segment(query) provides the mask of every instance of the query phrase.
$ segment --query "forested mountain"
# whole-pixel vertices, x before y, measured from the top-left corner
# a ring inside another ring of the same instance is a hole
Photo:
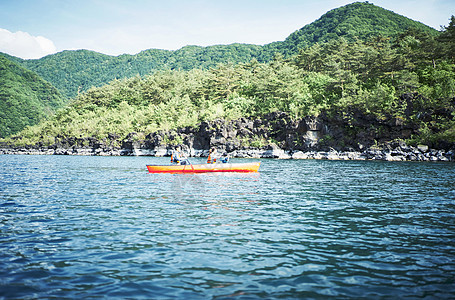
[[[415,30],[424,32],[433,35],[437,34],[436,30],[428,26],[367,2],[357,2],[329,11],[317,20],[293,33],[284,42],[273,43],[264,47],[269,51],[276,51],[281,53],[286,57],[297,54],[299,49],[313,45],[316,43],[322,43],[342,37],[348,42],[352,42],[358,39],[364,41],[376,36],[395,37],[399,33],[409,30]]]
[[[138,75],[143,76],[159,70],[173,69],[189,70],[195,68],[205,68],[214,67],[220,63],[230,63],[248,62],[255,58],[260,58],[261,46],[240,44],[220,45],[207,47],[193,46],[187,46],[175,51],[152,49],[146,50],[134,55],[111,56],[87,50],[65,51],[36,60],[24,60],[20,61],[23,66],[38,73],[45,79],[54,84],[66,97],[71,98],[93,86],[101,86],[115,79],[129,78]]]
[[[152,132],[194,126],[202,122],[219,118],[230,120],[245,117],[261,117],[281,110],[296,119],[323,115],[344,127],[346,143],[328,135],[325,140],[347,145],[360,137],[367,137],[370,143],[378,136],[388,138],[388,124],[400,124],[409,129],[405,135],[392,137],[406,139],[411,143],[425,143],[436,146],[455,144],[455,62],[452,50],[455,44],[455,19],[440,33],[424,25],[368,3],[354,3],[329,12],[313,23],[292,34],[287,40],[263,46],[237,44],[206,47],[189,46],[173,51],[151,49],[132,55],[110,56],[86,50],[66,51],[35,60],[12,59],[35,71],[59,88],[68,97],[74,97],[68,106],[46,121],[26,129],[13,139],[19,144],[52,144],[56,137],[105,139],[110,136],[125,137],[131,132],[137,132],[142,137]]]
[[[36,60],[24,60],[16,59],[25,67],[34,71],[58,88],[65,97],[71,98],[93,86],[100,86],[115,79],[128,78],[137,75],[143,76],[157,70],[189,70],[197,68],[206,69],[216,66],[221,63],[246,63],[254,59],[260,62],[270,62],[278,52],[286,58],[297,53],[300,48],[342,37],[349,41],[357,39],[365,41],[374,36],[380,35],[389,37],[394,36],[409,29],[414,29],[435,35],[437,31],[425,25],[369,3],[354,3],[330,11],[314,22],[291,34],[285,41],[272,43],[264,46],[241,44],[221,45],[205,47],[193,46],[187,46],[175,51],[152,49],[143,51],[135,55],[110,56],[86,50],[70,51],[65,51]]]
[[[0,137],[5,137],[18,132],[27,126],[36,124],[46,116],[50,115],[56,109],[62,106],[65,102],[63,98],[55,88],[36,74],[26,69],[14,62],[4,57],[0,56]]]
[[[63,138],[84,143],[87,139],[104,140],[114,138],[117,143],[134,132],[137,139],[143,139],[153,133],[161,131],[174,132],[167,135],[165,143],[183,143],[175,131],[179,128],[194,127],[215,119],[234,120],[247,117],[262,118],[277,112],[283,112],[296,120],[322,116],[343,134],[329,133],[323,137],[325,145],[342,149],[356,146],[360,139],[364,145],[371,146],[397,139],[404,140],[410,144],[424,143],[432,147],[446,149],[455,146],[455,61],[450,49],[454,48],[455,17],[448,27],[436,37],[421,31],[409,30],[392,39],[378,36],[366,41],[356,40],[351,42],[342,38],[300,49],[299,54],[288,58],[276,57],[272,62],[262,63],[255,61],[237,64],[223,64],[211,69],[173,70],[164,70],[148,75],[112,81],[109,85],[91,89],[78,95],[70,104],[50,119],[24,131],[17,137],[16,142],[27,145],[33,144],[50,145]],[[252,135],[247,144],[261,146],[279,142]],[[300,140],[289,137],[281,147],[303,147]]]

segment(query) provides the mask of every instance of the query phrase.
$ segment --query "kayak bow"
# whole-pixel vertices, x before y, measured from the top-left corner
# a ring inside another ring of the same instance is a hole
[[[147,165],[147,168],[150,173],[194,173],[217,172],[258,172],[260,162],[252,162],[250,163],[216,163],[212,164],[172,165]]]

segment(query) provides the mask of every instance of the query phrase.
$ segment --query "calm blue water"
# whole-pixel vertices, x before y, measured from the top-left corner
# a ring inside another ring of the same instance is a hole
[[[18,156],[1,155],[0,160],[0,298],[129,298],[168,299],[361,298],[455,298],[455,163],[414,163],[263,160],[259,174],[148,174],[145,165],[149,163],[167,163],[170,158],[135,157]],[[193,163],[203,159],[192,159]]]

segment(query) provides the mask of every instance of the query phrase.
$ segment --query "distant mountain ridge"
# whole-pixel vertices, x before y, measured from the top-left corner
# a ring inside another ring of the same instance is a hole
[[[263,47],[256,45],[232,44],[230,45],[219,45],[206,47],[196,46],[186,46],[175,51],[155,49],[145,50],[135,55],[129,55],[111,56],[87,50],[65,51],[36,60],[23,60],[19,62],[25,67],[38,73],[45,79],[54,84],[67,98],[71,98],[93,86],[101,86],[115,79],[128,78],[138,75],[143,76],[156,71],[168,69],[185,70],[196,68],[209,68],[221,63],[233,63],[248,62],[255,58],[264,61],[259,57]]]
[[[209,68],[221,63],[245,63],[255,59],[260,62],[266,62],[272,60],[275,54],[279,53],[286,57],[297,54],[300,48],[342,37],[351,40],[356,38],[365,39],[376,35],[393,36],[411,28],[436,34],[436,30],[428,26],[367,2],[358,2],[331,10],[312,23],[305,26],[291,34],[285,41],[271,43],[263,46],[247,44],[218,45],[205,47],[197,46],[186,46],[175,51],[154,49],[148,49],[134,55],[111,56],[87,50],[65,51],[34,60],[24,60],[16,58],[16,62],[35,72],[58,88],[65,97],[71,98],[93,86],[101,86],[115,79],[130,77],[137,75],[143,76],[157,70],[170,69],[178,69],[187,70],[195,68]]]

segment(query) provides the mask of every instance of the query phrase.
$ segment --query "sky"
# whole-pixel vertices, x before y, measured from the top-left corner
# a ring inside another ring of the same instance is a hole
[[[282,41],[293,32],[316,20],[329,10],[343,6],[357,1],[338,0],[106,0],[0,0],[0,52],[27,59],[34,59],[65,50],[87,49],[110,55],[133,54],[152,48],[157,49],[176,50],[187,45],[209,46],[221,44],[244,43],[262,45],[277,41]],[[369,2],[440,30],[440,25],[447,26],[451,15],[455,15],[455,0],[370,0]]]

